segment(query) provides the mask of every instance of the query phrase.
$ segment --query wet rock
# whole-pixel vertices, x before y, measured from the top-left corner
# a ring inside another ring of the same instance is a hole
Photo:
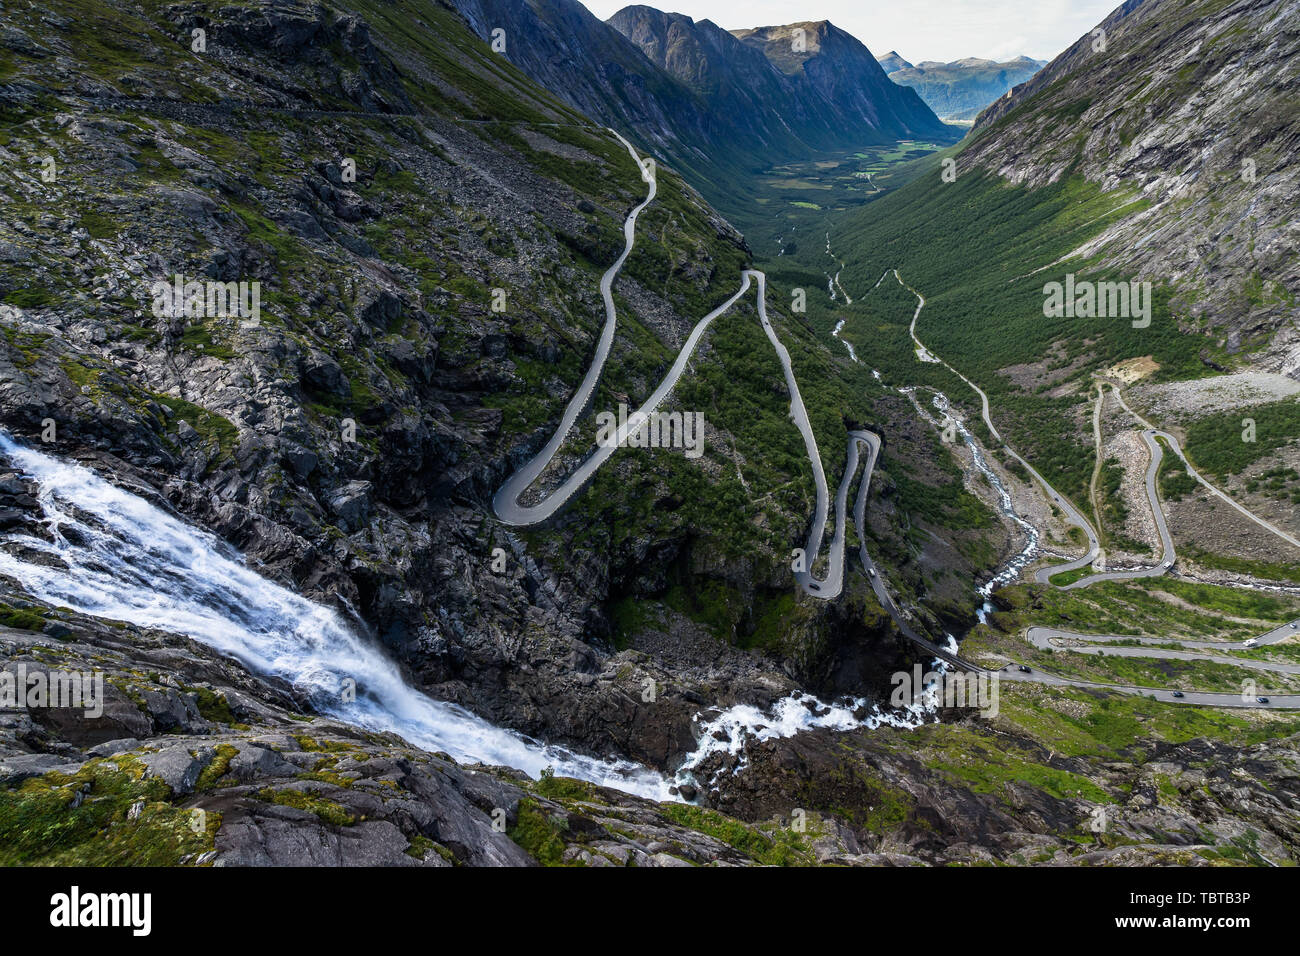
[[[172,746],[154,753],[142,753],[139,758],[148,769],[148,775],[157,777],[169,786],[174,794],[178,796],[192,793],[201,772],[212,760],[214,753],[211,749],[203,748],[193,753],[183,746]]]

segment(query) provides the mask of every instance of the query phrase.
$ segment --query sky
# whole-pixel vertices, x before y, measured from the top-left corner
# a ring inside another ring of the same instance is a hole
[[[972,56],[1003,61],[1022,54],[1048,61],[1094,27],[1119,5],[1122,0],[644,0],[646,5],[700,19],[708,19],[728,30],[826,19],[857,37],[878,57],[894,49],[913,64],[926,60],[949,61]],[[596,15],[604,20],[633,0],[581,0]]]

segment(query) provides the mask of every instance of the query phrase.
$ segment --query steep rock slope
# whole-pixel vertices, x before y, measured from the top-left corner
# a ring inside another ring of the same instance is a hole
[[[792,127],[783,114],[789,104],[787,86],[760,53],[742,46],[730,34],[706,20],[698,23],[681,14],[664,13],[642,5],[620,9],[607,23],[643,51],[654,64],[695,92],[707,106],[707,113],[715,128],[712,142],[719,144],[730,136],[741,148],[754,137],[756,148],[773,157],[791,156],[809,148],[800,138],[805,129],[801,123]],[[743,130],[730,129],[739,124]]]
[[[503,55],[530,78],[588,117],[616,128],[637,141],[680,158],[690,157],[691,163],[707,162],[709,116],[705,105],[689,89],[652,64],[638,48],[589,12],[578,0],[455,0],[454,5],[481,39],[492,41],[495,30],[504,44]]]
[[[684,15],[663,13],[647,6],[629,6],[616,13],[608,22],[640,47],[653,62],[702,95],[712,114],[770,130],[774,147],[783,143],[778,134],[795,135],[806,156],[809,149],[840,149],[916,136],[952,136],[916,98],[892,88],[863,44],[826,22],[730,33],[705,20],[697,22]],[[807,51],[793,68],[780,47],[795,43],[794,28],[802,27]]]
[[[598,280],[622,249],[622,222],[646,188],[624,147],[478,41],[453,9],[435,1],[175,6],[146,13],[104,3],[89,16],[70,1],[10,19],[0,69],[5,107],[0,149],[18,174],[3,183],[7,214],[0,230],[0,424],[33,443],[55,424],[48,452],[67,457],[102,451],[101,472],[157,491],[179,511],[241,549],[269,574],[320,600],[350,607],[409,668],[413,681],[508,726],[600,754],[623,753],[665,767],[694,746],[690,722],[703,701],[762,703],[832,675],[842,652],[880,683],[901,651],[885,618],[861,616],[864,588],[845,609],[790,602],[789,552],[806,532],[813,488],[779,368],[748,300],[710,335],[699,369],[679,387],[709,417],[707,452],[698,463],[673,454],[620,455],[565,512],[543,528],[511,532],[491,520],[491,497],[509,472],[543,445],[587,365],[603,319]],[[749,254],[740,236],[673,172],[660,169],[657,200],[640,219],[637,245],[618,281],[619,331],[596,401],[561,465],[591,447],[594,412],[651,392],[695,322],[736,290]],[[844,415],[868,416],[853,390],[835,391],[827,351],[773,302],[772,313],[800,367],[828,384],[812,407],[833,481],[843,461]],[[154,283],[183,280],[259,283],[261,314],[256,325],[229,314],[156,314]],[[688,599],[699,575],[727,594],[725,623],[691,597],[659,625],[660,644],[629,648],[615,611],[686,583]],[[761,655],[739,649],[762,621],[771,633]],[[654,708],[641,706],[641,682],[652,677],[664,687]],[[744,482],[783,490],[751,504]],[[496,547],[509,556],[505,571],[493,570]]]
[[[1180,3],[1173,0],[1129,0],[1028,82],[981,114],[961,162],[990,169],[1013,182],[1035,185],[1055,181],[1073,169],[1106,189],[1133,188],[1145,203],[1081,249],[1133,275],[1178,285],[1184,292],[1175,300],[1189,328],[1204,331],[1232,351],[1245,350],[1262,369],[1300,375],[1300,330],[1295,322],[1296,296],[1300,289],[1299,224],[1295,215],[1300,175],[1294,160],[1300,144],[1300,8],[1296,0],[1246,0]]]
[[[778,70],[798,81],[797,89],[806,96],[816,97],[833,106],[850,130],[864,129],[877,131],[888,139],[921,137],[950,142],[960,137],[936,117],[915,92],[892,84],[874,57],[861,41],[827,21],[816,21],[732,31],[746,45],[762,51]]]

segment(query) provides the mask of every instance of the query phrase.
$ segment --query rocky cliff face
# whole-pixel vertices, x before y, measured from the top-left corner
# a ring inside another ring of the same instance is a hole
[[[861,41],[825,20],[734,31],[735,35],[748,46],[760,50],[781,73],[795,78],[801,94],[827,102],[837,111],[849,136],[863,136],[858,130],[875,130],[887,139],[932,138],[948,143],[960,137],[942,123],[914,92],[898,88],[887,79],[882,68]]]
[[[240,549],[270,576],[324,602],[351,607],[434,696],[467,704],[497,722],[589,751],[669,766],[694,744],[690,721],[702,703],[769,702],[803,683],[815,687],[846,657],[881,681],[901,652],[885,620],[865,625],[819,606],[789,617],[770,656],[744,653],[680,613],[659,624],[642,647],[621,645],[610,611],[621,600],[658,595],[698,571],[732,588],[739,642],[790,584],[788,554],[807,524],[806,463],[791,455],[771,474],[793,491],[750,512],[736,505],[733,448],[759,461],[763,444],[731,434],[710,412],[710,453],[696,469],[666,455],[613,464],[589,494],[545,527],[517,534],[491,521],[491,496],[510,471],[541,446],[586,366],[603,316],[597,282],[620,249],[623,218],[646,188],[622,146],[481,45],[449,6],[422,0],[396,6],[359,1],[346,7],[290,3],[214,8],[200,2],[145,14],[106,4],[90,17],[57,7],[9,19],[1,64],[6,111],[0,150],[19,175],[3,184],[10,212],[0,230],[0,423],[63,458],[93,454],[100,473],[145,489]],[[677,176],[665,170],[616,294],[627,304],[599,400],[605,407],[651,391],[694,321],[735,290],[748,254],[742,238]],[[261,316],[157,311],[155,286],[182,282],[258,284]],[[787,396],[723,374],[701,394],[790,439]],[[729,328],[762,337],[750,304]],[[664,686],[655,708],[639,703],[645,678]],[[713,343],[714,352],[747,356],[740,344]],[[504,573],[492,570],[496,547],[509,556]]]
[[[809,147],[801,140],[804,124],[790,125],[782,114],[789,109],[788,88],[762,55],[739,44],[730,34],[706,20],[697,23],[685,15],[664,13],[641,5],[618,10],[608,24],[638,47],[656,66],[679,81],[699,97],[715,127],[711,141],[718,146],[729,140],[739,148],[753,150],[760,156],[790,156]]]
[[[913,94],[890,84],[864,46],[827,23],[806,25],[814,50],[807,69],[794,76],[760,45],[742,42],[713,24],[643,6],[626,7],[604,24],[575,0],[456,0],[456,5],[479,36],[489,41],[499,29],[505,57],[562,101],[651,149],[684,173],[714,203],[738,202],[735,191],[746,176],[776,163],[805,158],[810,150],[841,150],[908,137],[924,137],[949,142],[958,138]]]
[[[981,113],[963,162],[992,169],[1013,182],[1046,183],[1074,169],[1108,189],[1131,189],[1133,209],[1081,251],[1140,277],[1196,290],[1176,300],[1186,328],[1252,354],[1252,361],[1267,370],[1300,375],[1300,332],[1295,323],[1295,297],[1300,284],[1295,197],[1300,191],[1300,173],[1292,159],[1300,145],[1300,117],[1294,80],[1300,67],[1300,6],[1293,0],[1176,3],[1169,0],[1129,0],[1025,84]]]
[[[681,14],[667,14],[646,6],[629,6],[616,13],[608,22],[640,47],[652,61],[702,96],[711,115],[763,131],[765,153],[776,159],[791,150],[841,149],[917,136],[953,137],[921,102],[893,88],[863,44],[826,22],[730,33],[705,20],[697,22]],[[786,49],[804,45],[807,52],[795,53]]]
[[[712,121],[704,105],[688,89],[651,63],[637,46],[594,16],[576,0],[455,0],[455,6],[478,36],[489,43],[498,30],[504,56],[531,79],[586,116],[612,127],[661,153],[681,157],[690,156],[693,162],[705,161],[706,131]]]
[[[900,60],[882,63],[892,82],[915,89],[940,118],[955,120],[974,120],[982,110],[1020,84],[1030,79],[1046,62],[1022,56],[1009,61],[999,62],[972,57],[951,62],[925,61],[915,66]]]

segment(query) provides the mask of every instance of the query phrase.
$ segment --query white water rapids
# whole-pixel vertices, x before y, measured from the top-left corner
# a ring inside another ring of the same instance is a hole
[[[743,756],[746,744],[750,740],[762,741],[789,737],[804,731],[821,728],[843,731],[884,726],[911,729],[936,720],[941,698],[936,684],[921,689],[913,703],[899,710],[885,711],[864,698],[852,698],[832,704],[827,704],[810,695],[797,692],[776,702],[768,714],[751,705],[738,704],[709,717],[697,716],[697,728],[702,731],[697,747],[678,772],[678,781],[696,783],[695,772],[708,757],[720,753]],[[948,670],[947,662],[936,660],[931,663],[930,673],[943,676]],[[742,758],[732,771],[737,774],[746,766]],[[855,715],[870,707],[861,717]]]
[[[1037,554],[1040,535],[1038,528],[1020,515],[1015,509],[1010,495],[1000,478],[988,463],[979,444],[961,419],[953,414],[950,400],[941,392],[931,389],[933,406],[944,419],[951,422],[957,434],[969,450],[974,466],[987,480],[998,497],[1001,511],[1009,519],[1022,528],[1026,535],[1026,545],[1002,569],[976,590],[983,602],[977,612],[977,617],[982,623],[991,608],[990,598],[993,591],[1016,580]],[[919,413],[925,416],[913,386],[898,389],[911,400]],[[943,422],[933,422],[939,426]]]
[[[543,769],[658,800],[673,799],[673,781],[649,768],[627,761],[582,755],[497,726],[455,704],[435,700],[407,684],[397,666],[336,611],[302,597],[258,574],[227,544],[106,481],[87,468],[20,445],[0,431],[0,456],[39,485],[37,496],[52,540],[28,535],[6,535],[0,551],[0,570],[34,598],[96,617],[181,633],[236,659],[259,675],[282,679],[306,696],[319,712],[369,730],[394,733],[431,752],[444,751],[460,762],[507,765],[537,776]],[[745,704],[698,718],[699,748],[685,758],[677,779],[694,782],[693,770],[719,749],[739,754],[747,737],[764,740],[824,727],[842,730],[883,725],[913,727],[931,715],[933,707],[917,706],[902,712],[883,712],[875,706],[859,720],[852,715],[869,705],[864,699],[829,706],[808,695],[796,693],[776,703],[770,715]],[[355,700],[345,702],[342,690],[347,679],[355,681]]]
[[[435,700],[407,685],[396,665],[354,631],[339,613],[300,596],[253,571],[223,542],[96,476],[88,469],[21,446],[0,432],[0,453],[40,485],[38,497],[54,541],[28,536],[10,536],[9,541],[58,560],[40,564],[0,548],[0,573],[12,577],[31,595],[54,606],[65,606],[90,615],[183,634],[237,659],[258,674],[283,679],[305,694],[320,712],[370,730],[394,732],[428,751],[444,751],[459,761],[508,765],[537,776],[543,769],[657,799],[667,799],[669,783],[659,773],[626,761],[603,760],[570,752],[497,727],[457,705]],[[346,678],[356,681],[356,701],[344,702],[342,690]]]
[[[1027,539],[1025,547],[998,573],[978,589],[978,593],[987,601],[994,590],[1016,580],[1037,554],[1040,535],[1038,528],[1022,517],[1015,509],[1010,495],[996,472],[989,466],[978,444],[962,420],[953,415],[947,396],[937,391],[932,401],[935,408],[951,420],[958,434],[967,446],[975,466],[985,477],[998,496],[1002,513],[1024,530]]]

